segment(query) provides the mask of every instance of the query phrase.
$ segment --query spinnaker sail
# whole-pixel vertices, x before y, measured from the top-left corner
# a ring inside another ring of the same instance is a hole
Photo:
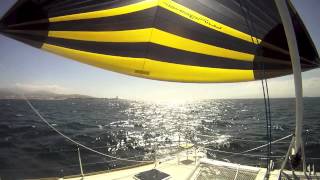
[[[35,47],[84,63],[105,69],[134,76],[158,80],[182,82],[234,82],[249,81],[286,75],[292,73],[290,57],[285,33],[274,0],[254,1],[246,0],[110,0],[19,0],[6,14],[1,21],[1,30],[2,34]],[[294,7],[290,5],[290,12],[298,42],[302,71],[309,70],[319,66],[319,56],[309,35]]]

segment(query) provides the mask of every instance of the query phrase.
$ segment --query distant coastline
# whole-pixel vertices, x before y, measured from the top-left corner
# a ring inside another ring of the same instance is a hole
[[[15,90],[7,89],[0,89],[0,99],[24,99],[24,97],[28,98],[28,99],[47,100],[55,100],[74,99],[92,98],[96,98],[94,97],[85,95],[75,94],[60,94],[47,91],[27,91],[19,90],[13,89]]]
[[[77,94],[64,94],[56,93],[48,91],[27,91],[16,89],[10,89],[0,88],[0,100],[15,100],[24,99],[25,96],[27,99],[42,100],[56,100],[77,99],[102,99],[117,100],[121,98],[115,97],[95,97],[87,95]],[[263,97],[258,97],[260,98],[215,98],[218,100],[232,100],[241,100],[248,99],[246,100],[255,99],[263,99]],[[270,99],[294,99],[294,97],[270,97]],[[307,96],[303,98],[320,98],[320,97],[315,97]],[[199,99],[200,102],[201,101],[210,100],[212,99]],[[122,99],[125,100],[131,100],[135,101],[137,100],[129,99]]]

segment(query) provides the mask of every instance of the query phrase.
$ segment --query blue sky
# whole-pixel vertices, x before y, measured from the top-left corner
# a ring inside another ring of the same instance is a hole
[[[168,100],[173,101],[180,101],[213,98],[257,98],[262,97],[261,81],[226,84],[193,84],[165,82],[143,79],[106,71],[63,58],[28,46],[0,35],[0,70],[1,74],[0,79],[0,88],[9,87],[16,87],[31,90],[49,90],[58,93],[74,93],[85,94],[97,97],[113,97],[118,96],[122,98],[132,99],[164,101]],[[314,41],[319,53],[320,45],[320,11],[320,0],[314,0],[302,1],[300,0],[292,0],[305,23]],[[271,97],[290,97],[294,96],[293,81],[292,75],[269,80],[269,84]],[[320,70],[314,70],[303,73],[304,93],[305,96],[320,96]],[[2,16],[6,11],[15,1],[11,0],[2,0],[0,3],[0,16]]]

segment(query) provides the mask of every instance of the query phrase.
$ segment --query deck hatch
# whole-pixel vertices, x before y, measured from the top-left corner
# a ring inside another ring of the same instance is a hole
[[[152,169],[152,170],[142,172],[134,176],[135,179],[138,180],[167,180],[171,178],[170,175],[160,171],[156,169]]]

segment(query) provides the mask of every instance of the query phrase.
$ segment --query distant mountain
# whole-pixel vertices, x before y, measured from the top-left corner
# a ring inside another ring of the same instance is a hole
[[[75,98],[92,98],[94,97],[84,95],[74,94],[59,94],[47,91],[28,91],[17,89],[11,89],[3,88],[1,89],[0,90],[0,99],[23,99],[23,94],[26,98],[31,99],[52,100],[59,100]]]

